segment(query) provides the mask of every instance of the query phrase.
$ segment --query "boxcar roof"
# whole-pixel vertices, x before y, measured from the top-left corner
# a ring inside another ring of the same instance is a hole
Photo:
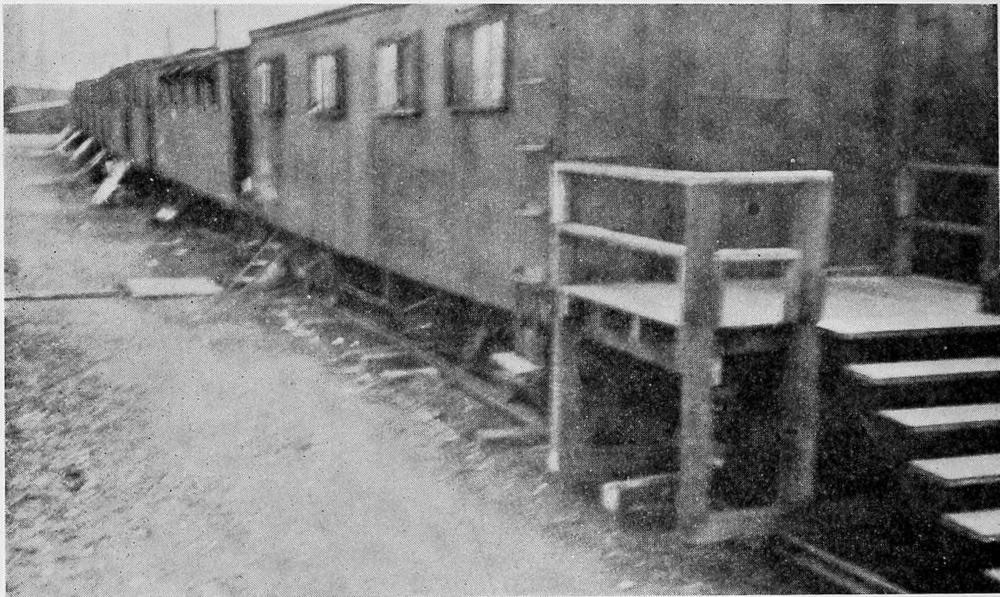
[[[206,69],[214,65],[223,59],[231,59],[239,56],[245,52],[245,47],[221,50],[216,47],[192,49],[180,54],[165,58],[160,65],[160,76],[169,76]]]
[[[249,31],[251,42],[259,40],[279,37],[341,22],[369,14],[391,10],[403,7],[405,4],[357,4],[345,6],[295,20]]]

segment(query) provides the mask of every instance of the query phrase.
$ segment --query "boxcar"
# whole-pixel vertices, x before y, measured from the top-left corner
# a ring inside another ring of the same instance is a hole
[[[152,169],[155,152],[152,133],[155,127],[152,100],[155,95],[155,69],[160,59],[148,59],[130,63],[116,68],[99,79],[97,91],[97,109],[100,115],[99,141],[112,155],[132,160],[135,166],[141,169]]]
[[[893,181],[903,162],[912,159],[996,164],[996,8],[989,6],[468,6],[354,6],[251,32],[249,66],[253,71],[253,176],[256,202],[273,222],[393,272],[505,310],[514,302],[511,279],[539,277],[546,260],[547,166],[555,159],[580,159],[694,170],[832,169],[837,175],[836,201],[831,233],[833,263],[844,266],[885,267],[894,225]],[[581,208],[602,224],[669,240],[682,228],[675,200],[653,189],[610,189],[597,186]],[[734,196],[726,209],[727,245],[775,246],[785,212],[779,199]]]
[[[75,84],[71,97],[71,105],[72,123],[75,128],[89,135],[93,133],[93,103],[91,99],[92,91],[96,80],[92,79],[78,82]]]
[[[246,103],[246,65],[244,48],[222,51],[211,48],[190,51],[163,61],[157,72],[158,98],[155,104],[156,138],[156,170],[163,177],[231,206],[239,207],[237,201],[240,182],[248,176],[249,136]]]

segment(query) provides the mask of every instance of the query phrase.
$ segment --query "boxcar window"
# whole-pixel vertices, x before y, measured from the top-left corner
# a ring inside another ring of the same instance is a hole
[[[312,112],[336,115],[342,114],[345,108],[346,91],[345,87],[346,77],[346,64],[343,51],[334,53],[311,56],[310,63],[309,110]]]
[[[260,62],[256,68],[256,99],[258,107],[265,110],[270,108],[271,97],[272,93],[271,89],[272,81],[272,66],[270,62]]]
[[[258,110],[273,115],[280,115],[283,110],[285,101],[284,92],[284,58],[280,56],[259,63],[255,68],[255,100]]]
[[[497,109],[505,107],[507,95],[507,43],[506,24],[502,19],[489,22],[458,26],[449,30],[446,47],[447,83],[446,97],[450,106],[468,109]]]
[[[420,46],[418,37],[414,36],[405,39],[384,43],[378,46],[376,58],[377,98],[378,109],[384,114],[414,114],[419,110],[420,72]]]

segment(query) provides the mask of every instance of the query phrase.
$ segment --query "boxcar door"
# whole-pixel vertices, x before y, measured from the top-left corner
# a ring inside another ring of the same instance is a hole
[[[255,193],[266,215],[282,225],[286,224],[280,201],[283,181],[283,138],[285,122],[285,63],[283,55],[261,60],[254,67],[254,88],[255,136],[252,148],[254,159],[254,172],[253,177]]]

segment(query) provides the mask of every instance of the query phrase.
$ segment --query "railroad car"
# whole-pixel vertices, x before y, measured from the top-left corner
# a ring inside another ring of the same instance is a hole
[[[222,50],[209,48],[190,51],[163,61],[156,72],[157,100],[151,110],[155,115],[156,173],[174,183],[178,183],[199,194],[213,199],[231,207],[241,207],[237,200],[241,183],[248,175],[249,128],[246,101],[246,63],[244,49]]]
[[[93,103],[90,98],[95,80],[91,79],[78,82],[74,85],[73,91],[71,95],[71,106],[72,124],[74,128],[90,135],[93,128]]]
[[[996,31],[993,7],[945,6],[467,6],[352,6],[251,32],[248,56],[256,93],[252,111],[254,200],[273,223],[403,276],[507,311],[515,308],[515,280],[540,280],[546,263],[548,165],[557,159],[652,165],[685,171],[827,169],[836,173],[831,260],[834,265],[884,270],[895,225],[893,181],[907,159],[996,163]],[[598,188],[579,204],[592,220],[674,241],[681,227],[676,201],[641,188]],[[777,198],[734,196],[726,207],[726,245],[773,246],[780,238],[785,210]]]
[[[97,139],[111,155],[132,160],[135,169],[151,170],[154,164],[155,152],[153,133],[155,129],[155,113],[153,107],[156,85],[155,74],[159,59],[148,59],[134,62],[115,68],[98,80],[95,91],[96,110],[98,115]]]
[[[626,492],[674,493],[677,517],[686,529],[775,529],[775,520],[793,520],[792,507],[817,497],[851,497],[846,509],[873,487],[882,505],[931,504],[927,496],[902,494],[904,462],[918,454],[896,436],[963,414],[952,453],[996,448],[974,434],[995,428],[1000,318],[979,311],[972,287],[907,276],[916,273],[974,283],[997,273],[997,15],[995,5],[500,6],[366,5],[347,7],[251,32],[251,46],[237,51],[198,50],[166,60],[156,71],[155,169],[163,176],[330,248],[347,261],[384,273],[386,295],[395,276],[484,307],[513,321],[515,350],[549,367],[549,468],[556,473],[634,477],[607,490],[605,504],[618,509]],[[79,88],[80,115],[104,144],[114,144],[113,76]],[[727,518],[709,510],[721,504],[754,507]],[[942,413],[935,391],[968,403]],[[926,569],[906,582],[939,582]],[[851,534],[864,542],[874,524]],[[996,467],[996,456],[975,464]]]

